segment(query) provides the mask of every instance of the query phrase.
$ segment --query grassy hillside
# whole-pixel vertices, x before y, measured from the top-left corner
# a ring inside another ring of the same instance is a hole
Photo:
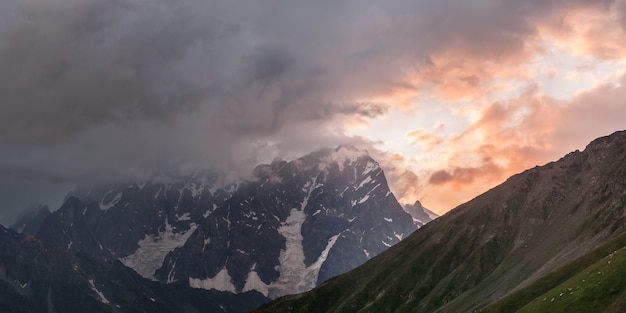
[[[620,249],[599,261],[563,283],[552,289],[519,310],[520,313],[541,312],[603,312],[610,308],[609,312],[624,312],[626,305],[624,297],[626,289],[626,249]]]
[[[623,234],[590,253],[543,277],[531,285],[513,293],[497,302],[477,312],[483,313],[520,312],[626,312],[626,234]]]

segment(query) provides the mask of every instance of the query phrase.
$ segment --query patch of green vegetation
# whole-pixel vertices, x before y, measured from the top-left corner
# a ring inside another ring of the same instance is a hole
[[[616,299],[625,293],[626,289],[626,249],[621,249],[609,255],[587,269],[547,292],[543,295],[528,304],[518,311],[519,313],[542,312],[603,312],[607,308],[613,304]]]
[[[554,290],[558,291],[557,296],[564,290],[559,291],[559,288],[568,281],[586,273],[593,267],[603,262],[605,258],[610,257],[616,251],[621,251],[619,255],[624,254],[622,248],[626,247],[626,232],[615,238],[591,252],[549,274],[538,280],[529,286],[521,289],[482,309],[477,312],[486,313],[516,312],[526,306],[535,301],[542,301],[545,297],[549,302],[553,297],[547,298],[547,294]],[[626,290],[626,272],[619,275],[606,275],[606,279],[615,276],[620,284],[621,291]],[[609,289],[599,291],[598,297],[605,297]],[[608,279],[605,283],[612,284],[613,280]],[[544,312],[556,312],[553,308]],[[626,271],[626,260],[622,267]],[[543,312],[545,311],[536,311],[532,310],[526,312]],[[573,311],[561,311],[564,312],[575,312]],[[570,286],[564,289],[573,288]],[[613,264],[617,261],[611,261]]]

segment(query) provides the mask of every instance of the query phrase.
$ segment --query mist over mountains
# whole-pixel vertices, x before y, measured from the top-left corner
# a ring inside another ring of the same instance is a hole
[[[390,191],[382,168],[364,150],[341,146],[334,149],[324,149],[290,162],[278,160],[256,168],[252,179],[224,185],[217,174],[201,172],[177,181],[161,182],[154,181],[85,186],[70,193],[62,207],[52,212],[46,207],[26,216],[12,227],[28,237],[16,237],[17,241],[29,239],[44,247],[68,256],[84,256],[90,263],[126,269],[123,279],[135,279],[142,288],[166,288],[201,289],[213,292],[212,301],[229,307],[236,299],[250,297],[253,305],[284,295],[307,291],[330,278],[354,268],[398,242],[437,216],[417,203],[405,211]],[[101,280],[102,289],[94,289],[114,307],[108,290],[110,282]],[[42,300],[35,295],[19,289],[24,304]],[[45,278],[25,274],[21,282],[37,280],[47,284]],[[86,270],[86,278],[81,276],[76,279],[83,282],[93,274]],[[67,301],[57,297],[47,307],[55,307],[55,301]],[[37,262],[33,267],[43,266]]]

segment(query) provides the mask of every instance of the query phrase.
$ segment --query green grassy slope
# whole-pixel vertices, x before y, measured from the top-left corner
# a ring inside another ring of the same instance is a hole
[[[614,304],[615,300],[623,296],[626,289],[626,249],[620,249],[609,255],[570,279],[547,292],[522,308],[518,312],[522,313],[539,312],[603,312]],[[626,308],[618,303],[622,310]]]
[[[599,248],[543,277],[527,287],[517,291],[477,312],[483,313],[520,312],[605,312],[626,312],[626,293],[626,234],[622,234]]]

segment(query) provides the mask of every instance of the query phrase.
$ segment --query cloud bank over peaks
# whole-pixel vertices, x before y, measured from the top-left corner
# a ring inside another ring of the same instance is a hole
[[[386,119],[392,111],[419,113],[427,106],[447,107],[462,100],[476,103],[474,113],[485,118],[470,129],[457,132],[455,141],[419,124],[406,140],[436,152],[442,145],[468,142],[479,146],[476,135],[493,126],[490,110],[536,112],[536,105],[549,110],[568,108],[554,99],[531,97],[526,110],[506,101],[487,101],[490,96],[534,77],[527,64],[547,50],[545,42],[553,42],[553,48],[599,58],[622,60],[626,53],[617,43],[624,42],[625,0],[494,1],[422,0],[375,1],[189,0],[172,1],[154,0],[6,0],[0,2],[0,185],[7,185],[14,179],[69,183],[89,179],[139,179],[161,175],[184,174],[199,168],[216,167],[235,176],[275,157],[292,158],[322,147],[346,144],[380,150],[390,172],[390,184],[405,194],[414,193],[417,184],[427,187],[430,180],[393,163],[395,151],[381,151],[381,138],[363,136],[350,130],[366,129],[373,120]],[[456,162],[457,148],[451,147],[447,163],[431,183],[472,182],[477,165]],[[503,176],[509,160],[483,157],[488,153],[512,155],[516,147],[503,148],[484,146],[468,150]],[[529,125],[525,134],[512,133],[514,138],[538,135]]]
[[[74,179],[93,175],[95,170],[115,176],[153,170],[168,167],[166,163],[190,162],[218,165],[240,161],[256,163],[255,150],[246,147],[268,136],[278,136],[284,128],[297,127],[298,123],[313,123],[311,131],[316,131],[335,116],[372,118],[385,113],[387,104],[358,101],[356,97],[338,92],[330,68],[293,49],[302,41],[291,42],[278,33],[274,25],[265,25],[265,20],[275,20],[277,24],[294,22],[279,12],[257,11],[258,6],[251,2],[200,1],[186,0],[173,3],[154,0],[141,1],[65,0],[53,3],[38,0],[10,1],[3,5],[0,56],[0,93],[4,111],[0,116],[0,166],[12,171],[35,166],[53,179]],[[308,26],[295,24],[290,29],[309,33]],[[232,160],[237,155],[245,155],[244,160]],[[282,5],[269,3],[279,9]],[[324,11],[321,6],[312,9]]]

